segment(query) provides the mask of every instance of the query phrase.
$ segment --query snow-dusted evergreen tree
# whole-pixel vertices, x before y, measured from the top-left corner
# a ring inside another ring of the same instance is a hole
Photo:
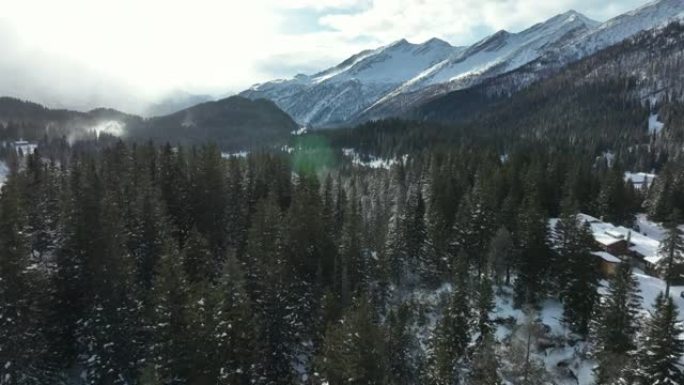
[[[181,384],[186,382],[190,374],[191,364],[189,354],[189,329],[190,319],[189,308],[190,296],[189,287],[178,253],[171,246],[160,260],[152,292],[155,300],[151,318],[150,328],[154,336],[149,351],[149,359],[151,366],[147,368],[150,377],[155,380],[151,383],[168,384]]]
[[[467,258],[460,254],[454,280],[453,291],[450,295],[449,302],[436,326],[430,341],[430,351],[427,376],[430,384],[435,385],[451,385],[460,383],[465,373],[465,369],[468,363],[467,350],[471,338],[472,312],[469,296],[470,289]]]
[[[592,338],[594,346],[594,355],[598,363],[595,372],[595,377],[597,385],[612,384],[617,380],[621,371],[626,367],[633,364],[633,357],[637,347],[637,334],[640,325],[639,312],[641,301],[638,284],[628,264],[619,264],[615,274],[609,280],[608,292],[601,300],[597,307],[596,315],[592,323]]]
[[[418,380],[421,361],[419,345],[412,327],[413,321],[411,306],[407,304],[403,304],[395,311],[390,311],[387,320],[387,349],[390,383],[397,385],[408,385],[416,383]]]
[[[657,267],[661,272],[666,284],[665,295],[669,297],[671,281],[677,277],[675,274],[676,268],[684,263],[684,234],[679,228],[680,213],[676,208],[669,217],[666,223],[666,231],[665,236],[661,242],[659,251],[664,257],[659,262]]]
[[[49,287],[43,286],[46,282],[41,276],[45,271],[36,271],[37,266],[30,263],[30,239],[27,234],[27,219],[21,195],[21,177],[12,173],[2,189],[2,195],[0,199],[0,384],[9,385],[47,383],[52,382],[46,360],[49,347],[45,334],[47,326],[46,317],[47,304],[41,301],[43,289],[49,294]]]
[[[489,244],[488,253],[494,279],[495,283],[499,285],[502,283],[509,284],[510,280],[511,269],[515,263],[515,246],[511,234],[506,228],[502,227],[495,234]]]
[[[319,359],[316,363],[317,371],[320,375],[322,381],[330,384],[377,385],[385,384],[387,379],[387,353],[382,328],[376,323],[372,308],[367,298],[359,297],[339,322],[330,325],[325,335]]]
[[[425,259],[423,269],[423,280],[427,285],[435,286],[448,276],[447,272],[451,270],[449,255],[452,229],[451,224],[453,213],[453,207],[457,205],[456,199],[457,197],[452,178],[439,177],[447,167],[446,162],[435,156],[431,161],[429,170],[426,174],[424,184],[428,191],[425,195],[427,206],[426,223],[427,233]]]
[[[402,228],[403,233],[402,237],[404,241],[406,260],[405,262],[407,270],[414,284],[417,280],[426,275],[427,265],[429,263],[426,259],[427,246],[426,248],[427,230],[425,220],[425,203],[423,199],[421,184],[417,184],[410,189],[406,207],[406,212]]]
[[[492,285],[492,281],[489,276],[488,270],[485,270],[479,279],[477,290],[477,327],[480,334],[480,339],[485,338],[492,333],[493,327],[493,323],[489,314],[494,310],[494,295]]]
[[[581,335],[587,335],[594,306],[598,297],[597,291],[599,275],[591,251],[594,244],[594,238],[587,224],[581,223],[574,210],[566,210],[556,227],[556,240],[558,247],[557,251],[559,255],[558,263],[562,268],[560,275],[560,296],[564,304],[563,321],[568,324],[571,330]]]
[[[637,363],[626,376],[627,379],[632,379],[632,383],[642,385],[651,384],[668,385],[684,384],[684,375],[679,363],[684,352],[684,340],[680,339],[684,330],[677,319],[678,315],[678,310],[671,297],[667,297],[661,292],[656,298],[652,317],[645,326],[644,334],[637,355]]]
[[[546,274],[549,267],[549,251],[547,241],[547,220],[539,201],[540,197],[532,189],[525,199],[518,216],[516,239],[519,250],[517,258],[517,271],[518,275],[514,283],[515,301],[518,306],[526,304],[536,305],[544,295],[547,278]]]
[[[103,197],[100,220],[97,227],[100,232],[96,237],[98,252],[91,255],[91,270],[98,278],[98,284],[94,286],[88,306],[83,317],[78,321],[77,338],[79,349],[79,361],[83,368],[82,378],[89,384],[111,383],[116,384],[129,384],[136,381],[138,360],[142,358],[143,341],[140,340],[139,332],[142,326],[140,322],[138,291],[134,284],[134,262],[121,240],[124,239],[125,227],[115,201],[116,197],[110,192]]]
[[[367,264],[363,256],[362,241],[362,220],[360,203],[357,196],[356,184],[352,183],[350,190],[349,199],[344,198],[348,205],[344,210],[345,215],[342,221],[343,225],[340,237],[340,248],[336,263],[334,267],[334,283],[337,287],[343,306],[348,306],[354,293],[361,287],[366,286],[369,282],[369,273]]]
[[[453,229],[454,235],[454,239],[452,247],[456,250],[462,250],[467,253],[470,262],[476,266],[478,274],[481,272],[487,262],[487,248],[492,237],[496,230],[496,218],[494,209],[492,207],[494,198],[490,191],[489,187],[483,182],[483,177],[477,176],[474,186],[470,192],[464,196],[459,207]]]
[[[503,384],[499,372],[499,358],[496,353],[494,336],[487,334],[479,343],[473,354],[471,371],[468,377],[469,384],[474,385],[496,385]]]
[[[195,283],[202,282],[206,280],[212,280],[216,273],[217,268],[211,250],[209,242],[194,226],[187,235],[185,246],[182,251],[182,267],[184,268],[186,277],[190,283]]]
[[[226,260],[223,272],[212,294],[216,297],[213,301],[216,305],[213,309],[213,328],[210,333],[213,338],[213,355],[211,359],[217,366],[217,384],[244,385],[251,384],[256,380],[255,365],[256,352],[253,348],[256,336],[256,332],[249,298],[245,290],[243,272],[234,256],[229,256]]]
[[[406,179],[404,165],[396,165],[391,170],[392,174],[389,187],[390,198],[389,207],[389,214],[386,242],[384,248],[384,255],[391,280],[399,286],[403,285],[408,273],[407,270],[406,240],[404,238],[404,226],[406,215],[405,208],[406,194]]]

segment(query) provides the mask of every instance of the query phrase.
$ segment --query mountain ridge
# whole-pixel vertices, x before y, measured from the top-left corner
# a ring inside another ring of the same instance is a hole
[[[366,50],[351,56],[340,64],[312,75],[261,83],[239,94],[249,98],[264,98],[272,100],[301,124],[318,128],[334,127],[397,115],[410,104],[418,104],[432,98],[455,90],[469,88],[485,80],[517,69],[534,62],[540,75],[547,65],[562,66],[587,56],[601,49],[621,41],[643,30],[653,28],[684,15],[684,3],[680,0],[657,0],[602,23],[593,20],[574,10],[567,11],[515,33],[502,30],[484,38],[467,47],[456,47],[442,40],[434,38],[420,44],[413,44],[404,39],[373,50]],[[400,53],[418,51],[424,56],[417,59]],[[401,75],[390,69],[402,67]],[[382,74],[374,77],[374,70]]]

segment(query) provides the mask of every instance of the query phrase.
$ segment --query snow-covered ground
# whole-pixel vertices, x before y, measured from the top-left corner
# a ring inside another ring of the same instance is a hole
[[[651,114],[649,117],[648,125],[648,129],[650,134],[659,134],[662,129],[663,129],[664,125],[664,123],[660,122],[658,119],[658,115],[656,114]]]
[[[351,159],[352,164],[363,167],[374,168],[374,169],[381,168],[388,169],[395,164],[407,161],[408,155],[397,158],[388,159],[376,157],[371,155],[362,156],[353,149],[349,148],[342,149],[343,155]]]
[[[548,342],[543,346],[535,349],[533,357],[542,361],[556,384],[590,385],[594,383],[593,376],[593,369],[595,362],[587,356],[589,346],[583,341],[575,341],[569,330],[562,322],[563,306],[557,299],[547,299],[541,303],[541,310],[536,312],[536,320],[545,326],[544,340]],[[495,336],[499,342],[505,343],[512,338],[519,338],[517,326],[525,323],[526,315],[522,310],[513,308],[511,288],[504,287],[495,298],[495,308],[492,314],[492,319],[515,319],[515,325],[504,323],[498,324]],[[643,317],[648,318],[657,295],[665,290],[665,283],[660,279],[648,275],[639,270],[634,270],[633,274],[637,279],[641,291],[642,301]],[[679,319],[684,321],[684,298],[680,298],[680,292],[684,290],[684,286],[671,287],[671,295],[680,312]],[[602,281],[603,287],[599,290],[602,294],[606,293],[607,281]]]
[[[1,188],[4,184],[6,180],[9,173],[9,169],[7,165],[4,161],[0,161],[0,186]]]
[[[240,151],[238,152],[230,153],[226,152],[222,152],[221,155],[222,158],[227,159],[234,157],[245,158],[250,153],[247,151]]]
[[[624,181],[631,181],[635,189],[648,189],[656,177],[656,174],[641,172],[631,172],[627,171],[624,175]]]
[[[14,147],[18,155],[19,154],[26,155],[33,154],[33,153],[38,146],[36,143],[33,143],[25,141],[18,141],[14,142]]]

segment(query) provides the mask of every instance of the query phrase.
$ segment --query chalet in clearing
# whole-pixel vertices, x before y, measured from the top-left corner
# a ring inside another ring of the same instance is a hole
[[[604,222],[597,218],[584,214],[579,214],[579,219],[584,223],[588,223],[590,227],[598,248],[604,253],[599,254],[594,254],[602,258],[602,267],[602,271],[607,272],[614,271],[615,265],[621,261],[628,262],[635,266],[652,275],[657,275],[656,271],[656,267],[663,256],[659,253],[660,241],[623,226],[616,226],[610,223]],[[609,255],[613,257],[607,260],[603,258]]]

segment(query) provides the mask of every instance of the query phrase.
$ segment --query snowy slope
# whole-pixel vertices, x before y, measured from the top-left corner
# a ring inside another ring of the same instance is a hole
[[[474,84],[486,78],[513,70],[538,58],[546,51],[576,36],[586,33],[600,24],[574,11],[569,11],[518,33],[511,33],[502,30],[484,39],[458,54],[428,69],[381,99],[376,105],[400,94],[412,91],[436,84],[451,84],[447,89],[455,89]]]
[[[656,0],[634,10],[618,16],[607,21],[594,29],[576,37],[571,41],[553,51],[568,60],[575,60],[622,41],[642,31],[665,25],[674,20],[684,18],[684,0]]]
[[[463,48],[452,46],[438,39],[432,39],[422,44],[414,44],[401,40],[379,49],[362,52],[349,58],[339,65],[311,76],[299,75],[289,80],[278,80],[256,85],[241,94],[246,97],[271,99],[287,112],[299,123],[305,125],[322,125],[333,124],[345,121],[396,87],[416,76],[421,72],[452,55],[461,52]]]

